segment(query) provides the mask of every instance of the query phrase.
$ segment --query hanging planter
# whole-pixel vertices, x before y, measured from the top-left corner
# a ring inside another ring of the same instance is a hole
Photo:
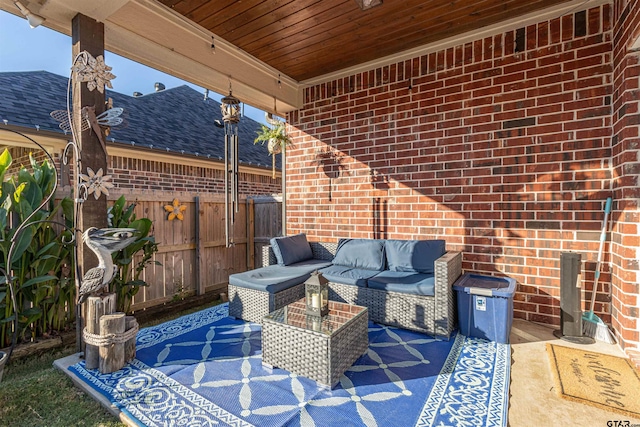
[[[287,146],[291,145],[291,140],[286,133],[284,122],[277,120],[267,120],[272,124],[273,128],[262,124],[261,130],[257,132],[257,136],[254,141],[254,144],[258,143],[267,144],[267,148],[272,158],[272,176],[275,180],[275,156],[283,151]]]

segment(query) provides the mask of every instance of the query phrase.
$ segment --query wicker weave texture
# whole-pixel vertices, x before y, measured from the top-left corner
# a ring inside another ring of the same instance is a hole
[[[328,335],[306,329],[264,319],[262,331],[262,351],[263,363],[272,366],[281,368],[312,379],[322,384],[332,387],[337,383],[340,377],[368,348],[368,317],[365,310],[343,325],[333,335]]]
[[[435,296],[429,296],[415,295],[354,286],[337,283],[329,282],[329,299],[367,307],[371,321],[448,338],[455,328],[456,322],[456,316],[455,293],[451,287],[461,273],[461,262],[462,258],[460,252],[448,252],[435,262]]]
[[[435,262],[435,296],[414,295],[333,283],[329,284],[329,300],[368,307],[371,321],[448,338],[456,327],[457,322],[456,295],[451,286],[462,273],[462,254],[458,252],[448,252]],[[302,288],[292,295],[282,299],[278,292],[275,297],[276,301],[270,303],[257,300],[261,298],[268,301],[271,296],[266,292],[260,292],[261,295],[252,295],[245,305],[245,295],[240,295],[239,305],[234,303],[234,297],[230,285],[229,289],[230,305],[230,315],[247,320],[259,322],[262,316],[303,296],[304,292],[304,284]],[[337,251],[337,244],[328,242],[310,242],[314,258],[331,260]],[[272,264],[277,263],[270,246],[263,246],[263,259]],[[254,303],[259,305],[258,310],[251,307]],[[265,304],[269,306],[268,312],[264,311]]]
[[[265,291],[261,291],[232,285],[228,285],[229,297],[229,316],[257,323],[261,323],[264,316],[277,309],[283,307],[292,302],[304,297],[304,284],[302,283],[274,294]]]

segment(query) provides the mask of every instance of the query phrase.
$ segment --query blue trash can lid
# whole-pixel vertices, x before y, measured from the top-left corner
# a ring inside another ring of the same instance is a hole
[[[453,286],[454,291],[463,291],[469,294],[474,294],[510,298],[514,295],[516,287],[515,279],[506,277],[501,277],[489,276],[471,273],[465,273]]]

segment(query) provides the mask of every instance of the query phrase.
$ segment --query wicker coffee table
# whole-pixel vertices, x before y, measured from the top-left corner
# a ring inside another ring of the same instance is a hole
[[[263,318],[262,339],[263,364],[272,367],[278,367],[309,378],[329,387],[336,385],[340,377],[368,348],[368,308],[349,304],[329,301],[329,314],[320,320],[316,320],[311,316],[305,315],[305,300],[301,299],[271,313]]]

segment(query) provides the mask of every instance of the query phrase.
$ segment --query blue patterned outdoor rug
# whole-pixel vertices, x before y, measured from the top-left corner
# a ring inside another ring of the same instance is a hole
[[[228,317],[228,306],[224,304],[143,330],[137,336],[137,358],[117,373],[102,375],[96,370],[86,371],[83,361],[68,368],[134,420],[145,426],[405,426],[507,426],[510,349],[507,345],[457,335],[449,341],[436,340],[426,335],[369,323],[369,349],[342,377],[332,391],[311,380],[280,369],[264,367],[261,362],[261,327],[257,324],[238,321]]]

